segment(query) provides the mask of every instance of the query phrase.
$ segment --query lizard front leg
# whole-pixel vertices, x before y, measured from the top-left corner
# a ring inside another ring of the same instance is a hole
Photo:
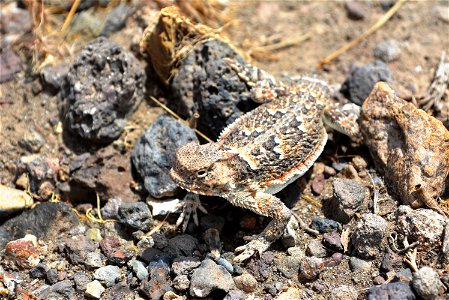
[[[252,193],[248,192],[239,192],[228,195],[226,197],[229,202],[234,205],[246,208],[260,215],[270,217],[273,219],[263,231],[262,233],[245,245],[240,247],[236,248],[236,252],[242,252],[234,258],[234,262],[241,262],[252,256],[256,251],[260,254],[267,250],[271,244],[282,236],[291,216],[291,211],[284,205],[280,199],[270,194],[259,192]]]

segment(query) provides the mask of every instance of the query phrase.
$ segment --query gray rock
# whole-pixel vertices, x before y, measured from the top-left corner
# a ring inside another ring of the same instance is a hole
[[[438,273],[429,267],[422,267],[417,271],[413,274],[413,278],[412,285],[417,294],[424,300],[431,300],[436,299],[444,292],[445,288],[439,277]]]
[[[78,272],[73,275],[73,279],[75,283],[75,285],[76,291],[80,292],[84,292],[86,290],[87,286],[87,284],[91,281],[89,277],[83,272]]]
[[[144,94],[145,73],[141,64],[133,55],[116,44],[109,41],[103,36],[92,41],[83,48],[68,72],[61,95],[62,99],[60,109],[61,117],[66,128],[85,139],[102,143],[111,142],[119,136],[124,128],[127,116],[137,107]]]
[[[353,246],[355,254],[363,258],[373,258],[377,256],[381,250],[382,241],[384,237],[387,227],[387,222],[383,218],[379,216],[374,214],[369,213],[367,214],[363,214],[357,222],[356,227],[354,231],[351,236],[351,242]]]
[[[399,58],[401,54],[401,50],[396,40],[390,39],[389,40],[385,40],[376,45],[375,49],[374,50],[374,57],[381,60],[386,63],[388,63],[398,59]]]
[[[94,278],[99,281],[104,285],[107,287],[110,287],[116,283],[120,278],[120,268],[116,266],[115,266],[107,265],[109,266],[102,267],[98,269],[94,272]]]
[[[102,263],[101,254],[98,252],[90,252],[86,254],[85,258],[85,262],[84,262],[86,266],[87,267],[92,270],[93,269],[94,269],[102,267]]]
[[[56,284],[54,283],[58,282],[58,271],[55,269],[48,269],[46,273],[47,282],[51,284]]]
[[[54,284],[43,291],[39,296],[42,299],[71,299],[76,295],[73,287],[73,283],[69,280],[64,280]]]
[[[387,273],[396,269],[398,269],[402,268],[402,256],[401,256],[397,254],[387,247],[385,250],[385,253],[382,259],[380,267],[380,271],[386,274]]]
[[[235,284],[231,276],[224,267],[218,265],[210,259],[205,259],[201,264],[199,268],[194,271],[191,278],[190,295],[194,297],[200,297],[202,298],[207,296],[213,291],[218,289],[227,292],[230,290],[235,288]]]
[[[118,210],[120,206],[123,202],[122,199],[114,198],[110,198],[107,202],[101,209],[101,213],[103,218],[106,219],[117,219],[118,217]]]
[[[333,196],[329,202],[325,204],[325,209],[328,214],[332,216],[332,218],[340,222],[345,223],[349,222],[356,212],[360,210],[362,206],[364,201],[368,194],[368,189],[355,181],[348,179],[341,178],[337,178],[333,180]]]
[[[174,254],[177,256],[192,256],[193,253],[198,246],[198,240],[195,238],[187,234],[183,234],[185,235],[179,235],[172,238],[168,241],[168,247],[169,252]]]
[[[177,275],[173,280],[173,287],[177,290],[183,292],[187,291],[190,285],[190,281],[187,275]]]
[[[340,230],[341,228],[341,224],[331,219],[329,219],[321,217],[313,217],[312,220],[311,228],[318,231],[322,234],[326,232],[330,232]]]
[[[169,172],[174,162],[177,149],[182,146],[192,141],[199,142],[193,130],[181,122],[165,114],[159,116],[151,126],[147,128],[135,144],[132,154],[132,161],[137,172],[143,180],[145,189],[149,192],[152,197],[158,198],[175,195],[179,190],[178,186],[173,182],[169,175]]]
[[[42,184],[46,182],[50,182],[51,184],[55,184],[55,178],[57,178],[57,172],[61,167],[59,162],[59,158],[55,157],[47,157],[35,155],[21,157],[20,159],[16,164],[16,177],[27,176],[28,178],[28,182],[25,188],[29,188],[31,192],[35,193],[39,193],[39,190]]]
[[[349,264],[351,271],[357,273],[362,272],[366,272],[370,271],[372,266],[372,262],[370,261],[363,260],[356,257],[351,257],[349,261]]]
[[[326,249],[320,241],[316,240],[311,240],[308,244],[306,249],[306,253],[307,255],[316,257],[321,258],[328,256],[328,253]]]
[[[152,216],[149,208],[147,204],[143,202],[138,202],[134,203],[124,203],[119,207],[118,214],[118,218],[121,223],[126,225],[134,229],[138,230],[147,231],[150,229],[153,222]]]
[[[382,299],[395,300],[412,300],[416,299],[415,295],[408,284],[403,282],[394,282],[378,286],[374,286],[369,289],[367,296],[367,300],[378,300]]]
[[[143,280],[148,277],[148,271],[144,264],[140,261],[136,260],[132,260],[130,263],[131,268],[132,268],[134,273],[138,279],[142,281]]]
[[[224,300],[241,300],[245,299],[245,293],[243,291],[239,290],[230,290],[223,299]]]
[[[373,65],[369,64],[365,65],[361,67],[355,67],[349,76],[342,85],[341,89],[340,91],[352,102],[361,106],[367,97],[376,83],[380,81],[391,82],[391,72],[388,66],[384,63],[380,61],[376,61]]]
[[[128,16],[133,12],[132,8],[128,5],[122,3],[115,7],[108,13],[107,18],[100,34],[100,35],[104,36],[108,36],[117,31],[125,27]]]
[[[78,264],[80,265],[85,263],[88,253],[94,252],[99,247],[98,243],[92,241],[82,234],[77,236],[73,237],[67,241],[64,250],[69,259],[72,264]]]
[[[45,278],[46,274],[49,268],[45,264],[41,263],[39,263],[36,267],[32,268],[29,272],[30,277],[32,278],[36,278],[40,279]],[[0,274],[4,274],[1,271],[0,269]]]
[[[173,291],[170,282],[170,269],[164,262],[158,261],[156,262],[150,262],[149,267],[148,265],[149,274],[148,278],[143,281],[140,286],[140,291],[144,294],[151,299],[161,299],[164,294],[169,291]]]
[[[435,247],[439,247],[443,236],[446,222],[445,217],[431,209],[420,208],[415,210],[410,207],[405,205],[400,205],[396,212],[396,230],[402,240],[406,236],[409,243],[419,241],[419,249],[427,249]]]
[[[336,287],[331,290],[330,300],[357,300],[358,298],[358,294],[356,289],[352,286],[345,285],[341,285],[341,286]]]
[[[25,132],[25,133],[22,139],[18,142],[21,147],[26,150],[32,153],[38,153],[39,151],[45,143],[45,141],[41,135],[35,130],[32,127],[29,131]]]
[[[179,275],[189,275],[195,269],[200,266],[201,262],[199,258],[197,257],[178,257],[173,260],[172,267],[171,267],[174,274]]]
[[[346,1],[345,4],[345,8],[347,12],[348,18],[349,18],[353,20],[363,20],[365,17],[365,12],[360,5],[360,4],[355,1]]]
[[[227,44],[216,39],[212,39],[196,45],[180,63],[170,85],[172,94],[170,107],[183,118],[190,118],[196,111],[201,117],[198,121],[198,129],[214,140],[227,125],[231,124],[240,116],[258,105],[251,100],[250,88],[238,75],[236,71],[232,69],[231,64],[223,59],[230,59],[241,65],[249,64]],[[261,79],[271,77],[260,69],[255,75]]]
[[[65,80],[70,67],[66,64],[59,64],[59,65],[47,67],[43,68],[40,72],[40,80],[45,91],[51,94],[55,94],[60,91],[61,85]]]
[[[402,269],[398,271],[395,275],[396,282],[397,281],[399,281],[409,283],[413,280],[413,276],[412,271],[408,268],[404,269]]]
[[[85,295],[90,298],[96,299],[100,299],[105,289],[102,285],[98,280],[93,280],[95,281],[89,282],[86,286]]]
[[[281,291],[283,287],[283,283],[279,281],[274,281],[276,282],[270,282],[265,284],[264,286],[264,290],[270,294],[270,295],[275,296]]]

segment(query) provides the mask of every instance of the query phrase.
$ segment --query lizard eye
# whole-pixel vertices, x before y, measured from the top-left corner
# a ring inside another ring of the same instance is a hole
[[[200,178],[202,178],[206,176],[207,175],[207,171],[205,170],[199,170],[197,173],[197,177]]]

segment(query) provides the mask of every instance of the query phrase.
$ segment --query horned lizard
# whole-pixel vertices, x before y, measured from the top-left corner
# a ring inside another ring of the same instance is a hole
[[[324,105],[328,97],[328,88],[324,82],[311,78],[301,78],[289,85],[279,84],[270,79],[258,81],[252,89],[254,101],[265,104],[242,116],[224,130],[216,142],[203,145],[190,143],[178,149],[175,164],[170,174],[173,180],[181,187],[196,194],[220,196],[227,199],[232,204],[249,209],[256,213],[273,219],[263,232],[243,247],[239,247],[235,250],[242,253],[236,257],[234,261],[242,261],[253,255],[257,251],[261,253],[282,235],[292,213],[275,194],[304,174],[313,164],[322,152],[328,137],[321,117]],[[250,70],[241,75],[251,82],[251,76],[254,72]],[[336,123],[330,123],[335,127]]]
[[[328,138],[324,124],[356,139],[361,139],[361,133],[358,126],[361,108],[354,104],[348,104],[338,107],[329,105],[328,87],[325,82],[314,78],[302,77],[287,84],[278,83],[272,78],[257,81],[257,70],[249,68],[238,74],[252,86],[253,100],[263,104],[250,112],[242,116],[224,130],[216,142],[200,145],[196,143],[190,143],[178,149],[175,164],[170,173],[171,177],[180,187],[197,194],[222,197],[228,200],[231,204],[249,209],[258,214],[273,218],[262,233],[255,237],[246,245],[236,248],[236,252],[241,252],[233,261],[240,262],[252,256],[256,251],[262,253],[283,234],[291,217],[292,213],[275,194],[300,177],[309,169],[321,154]],[[372,92],[373,103],[377,103],[376,97],[381,94],[385,97],[390,97],[391,91],[386,94]],[[432,208],[439,206],[434,198]],[[384,89],[382,85],[377,85],[375,89]]]

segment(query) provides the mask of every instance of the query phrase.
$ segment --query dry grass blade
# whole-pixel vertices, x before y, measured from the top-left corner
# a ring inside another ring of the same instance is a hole
[[[252,48],[248,51],[251,56],[255,52],[269,52],[278,50],[292,46],[298,44],[311,38],[311,34],[307,32],[307,34],[300,35],[280,42],[268,45],[255,47]]]
[[[61,31],[64,32],[65,32],[67,28],[70,24],[77,9],[81,1],[82,0],[75,0],[73,3],[68,15],[67,16],[61,28]]]
[[[155,98],[151,96],[150,95],[150,99],[156,103],[156,104],[162,108],[172,116],[176,119],[182,122],[186,125],[189,126],[189,123],[180,117],[174,112],[162,103]],[[193,129],[195,132],[196,133],[208,142],[213,142],[212,140],[202,133],[196,129]]]
[[[376,23],[361,35],[332,53],[321,61],[319,63],[317,67],[320,68],[329,63],[333,60],[340,55],[358,44],[367,37],[384,25],[396,12],[407,0],[400,0],[395,3],[395,5],[389,9]]]

